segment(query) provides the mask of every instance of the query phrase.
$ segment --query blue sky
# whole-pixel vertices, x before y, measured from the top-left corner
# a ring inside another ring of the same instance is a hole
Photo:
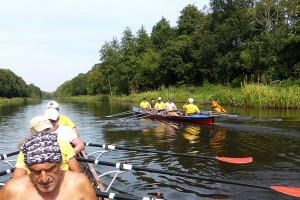
[[[16,0],[0,0],[0,68],[9,69],[25,80],[27,84],[33,84],[48,92],[55,91],[57,87],[66,81],[75,77],[80,73],[87,73],[95,64],[99,62],[99,50],[106,41],[112,41],[113,37],[120,39],[125,28],[128,27],[135,33],[140,29],[143,24],[149,35],[153,27],[163,16],[170,22],[171,26],[175,26],[181,11],[187,4],[195,4],[199,10],[209,5],[209,0],[110,0],[28,0],[24,1]]]

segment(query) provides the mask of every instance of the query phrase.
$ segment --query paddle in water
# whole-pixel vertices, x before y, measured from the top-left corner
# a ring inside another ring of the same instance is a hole
[[[122,171],[132,170],[139,171],[143,171],[157,173],[170,175],[189,178],[194,179],[205,181],[210,181],[228,184],[255,188],[275,191],[288,195],[296,197],[300,197],[300,188],[283,186],[271,186],[269,187],[250,184],[244,183],[235,182],[230,180],[223,179],[211,178],[194,174],[190,174],[177,172],[173,172],[168,170],[163,170],[155,169],[144,167],[134,166],[126,163],[120,162],[122,163],[113,163],[109,162],[90,159],[80,158],[76,157],[78,161],[91,163],[109,166],[115,167],[121,170]]]
[[[167,155],[171,155],[180,156],[197,158],[206,159],[214,159],[225,162],[235,164],[244,164],[249,163],[253,161],[252,157],[243,157],[239,158],[227,157],[221,157],[215,156],[217,157],[210,156],[198,155],[190,154],[186,154],[170,152],[160,151],[154,150],[150,150],[138,148],[128,147],[117,146],[105,144],[99,144],[89,143],[85,143],[86,146],[100,147],[106,149],[115,150],[113,149],[125,150],[136,151],[140,152],[155,153]]]

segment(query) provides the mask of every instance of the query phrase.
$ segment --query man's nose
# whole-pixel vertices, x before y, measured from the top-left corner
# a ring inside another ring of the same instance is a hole
[[[41,174],[41,178],[40,179],[42,183],[46,183],[48,180],[48,176],[46,172],[44,171],[42,171]]]

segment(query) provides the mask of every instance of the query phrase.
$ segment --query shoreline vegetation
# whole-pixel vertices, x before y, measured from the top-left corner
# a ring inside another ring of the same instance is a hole
[[[29,103],[36,103],[41,101],[41,99],[37,98],[26,98],[16,97],[12,98],[0,97],[0,106],[13,105],[25,105]]]
[[[149,102],[152,98],[156,100],[160,95],[165,102],[168,97],[171,97],[175,103],[183,103],[189,98],[193,98],[196,104],[210,104],[212,97],[222,106],[257,108],[269,108],[292,109],[300,109],[300,88],[297,84],[285,85],[278,83],[270,85],[259,83],[244,83],[238,88],[233,88],[229,86],[215,85],[205,85],[201,87],[190,86],[172,87],[167,88],[163,87],[158,90],[139,93],[133,93],[130,95],[119,96],[113,95],[79,96],[69,97],[60,97],[56,99],[61,100],[88,101],[117,101],[140,102],[145,96]]]

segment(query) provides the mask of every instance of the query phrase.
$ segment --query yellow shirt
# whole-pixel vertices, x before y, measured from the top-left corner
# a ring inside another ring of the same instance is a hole
[[[183,110],[184,108],[186,111],[186,115],[189,115],[197,112],[201,112],[200,111],[196,105],[192,104],[187,104],[183,106]]]
[[[142,101],[140,104],[140,108],[142,109],[146,109],[150,107],[150,106],[149,102],[145,101]]]
[[[156,111],[157,110],[163,110],[164,108],[164,103],[162,102],[158,103],[160,102],[156,102],[154,107]]]
[[[75,157],[75,153],[71,145],[67,142],[63,140],[59,140],[57,141],[60,147],[62,156],[62,161],[61,170],[68,170],[69,168],[69,167],[68,163],[71,158]],[[24,155],[21,150],[18,155],[15,167],[17,168],[24,169],[26,172],[26,174],[30,174],[30,172],[24,161]]]
[[[71,128],[75,128],[76,126],[67,116],[59,114],[61,115],[59,115],[59,119],[58,123],[59,125],[68,126]]]

